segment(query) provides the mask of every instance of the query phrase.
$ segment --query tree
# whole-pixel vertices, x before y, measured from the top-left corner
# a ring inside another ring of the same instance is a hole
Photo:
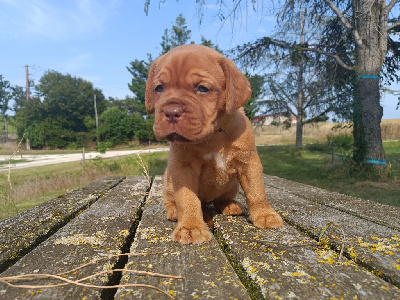
[[[81,78],[73,77],[69,74],[65,75],[55,71],[47,71],[40,79],[38,84],[36,87],[36,93],[42,100],[48,117],[57,116],[64,119],[70,129],[75,132],[83,132],[87,129],[83,122],[86,115],[94,116],[94,105],[93,103],[94,95],[96,95],[96,102],[98,113],[101,114],[105,109],[106,105],[105,98],[100,90],[93,88],[93,84]]]
[[[32,147],[37,148],[49,147],[54,148],[64,148],[70,145],[81,146],[78,141],[82,141],[82,135],[88,134],[89,128],[85,125],[89,124],[88,117],[95,116],[93,100],[95,94],[96,96],[97,108],[100,115],[106,107],[105,97],[100,90],[94,88],[91,83],[81,78],[73,77],[69,74],[65,75],[55,71],[47,71],[40,79],[36,87],[36,96],[32,97],[29,101],[24,101],[20,108],[16,112],[16,122],[18,134],[21,138],[26,131]]]
[[[352,5],[351,14],[340,8],[329,0],[324,1],[331,9],[339,19],[341,23],[351,33],[355,44],[356,52],[355,64],[351,66],[347,65],[345,67],[354,70],[358,78],[356,83],[354,117],[354,131],[355,151],[354,158],[357,163],[362,163],[366,158],[381,159],[385,159],[385,152],[382,143],[380,122],[383,114],[383,109],[380,105],[380,96],[379,81],[382,68],[389,49],[388,46],[391,40],[389,36],[390,32],[400,32],[400,20],[398,15],[397,20],[389,19],[389,14],[398,1],[391,0],[387,6],[385,0],[353,0]],[[393,24],[388,25],[389,21]]]
[[[190,40],[191,36],[191,31],[187,27],[186,19],[184,18],[182,14],[179,14],[175,21],[175,23],[171,29],[165,29],[164,34],[162,37],[162,41],[160,44],[162,48],[160,55],[162,55],[166,53],[170,50],[178,46],[184,45]]]
[[[142,108],[138,106],[138,103],[135,97],[126,96],[125,99],[121,99],[110,97],[107,100],[107,107],[109,108],[116,107],[120,109],[122,111],[126,111],[128,115],[135,113],[139,113],[141,116],[143,112]]]
[[[6,113],[9,108],[9,102],[12,98],[12,93],[11,89],[10,82],[6,80],[4,80],[4,76],[0,75],[0,113],[2,117],[4,122],[5,140],[8,141],[8,132],[7,119],[7,115]]]
[[[134,128],[129,124],[128,119],[128,115],[126,111],[122,111],[116,107],[112,107],[103,112],[99,119],[100,125],[98,129],[98,133],[101,141],[111,142],[112,146],[115,146],[131,140],[134,135]]]
[[[14,101],[13,102],[13,107],[12,109],[15,113],[21,107],[26,100],[26,94],[23,87],[18,86],[14,86],[12,89],[12,97]]]
[[[206,46],[215,50],[221,53],[222,55],[223,53],[223,52],[219,47],[218,45],[214,44],[211,40],[207,40],[206,38],[202,36],[201,38],[201,42],[200,44],[204,46]]]
[[[246,76],[250,83],[252,91],[250,99],[244,104],[244,110],[247,117],[251,120],[253,120],[257,113],[260,109],[260,99],[259,99],[264,93],[264,88],[263,88],[265,80],[263,76],[257,75],[252,75],[246,74]]]
[[[348,56],[345,51],[340,51],[336,48],[328,48],[325,44],[311,45],[301,44],[302,51],[313,51],[334,58],[340,66],[347,70],[355,73],[356,80],[355,82],[353,119],[354,127],[353,133],[355,146],[353,161],[362,166],[367,158],[384,159],[385,153],[382,143],[380,124],[383,112],[380,102],[380,90],[379,86],[382,70],[388,71],[385,77],[392,79],[399,79],[394,65],[399,63],[400,55],[398,49],[399,43],[392,40],[390,34],[400,33],[400,16],[391,18],[390,13],[398,2],[397,0],[391,0],[387,5],[385,0],[355,0],[349,1],[339,0],[335,1],[324,0],[325,6],[313,0],[306,2],[310,7],[314,7],[314,16],[324,15],[335,19],[335,24],[341,24],[351,37],[354,45],[349,49],[354,51],[354,58]]]
[[[303,51],[301,45],[314,43],[321,34],[321,29],[325,20],[321,18],[314,18],[302,1],[286,3],[277,15],[278,31],[273,38],[292,44],[293,48],[276,47],[266,55],[275,67],[272,74],[266,77],[270,95],[264,106],[269,114],[281,114],[296,117],[296,148],[300,150],[303,146],[303,128],[304,124],[327,119],[326,114],[334,109],[339,102],[339,98],[332,84],[333,80],[331,64],[329,71],[325,68],[328,63],[317,54]]]
[[[353,115],[355,148],[353,157],[355,162],[362,167],[367,158],[385,159],[385,152],[382,145],[380,122],[382,117],[382,108],[380,104],[379,84],[383,68],[392,74],[383,76],[398,80],[396,63],[398,67],[400,57],[399,44],[391,36],[400,32],[400,19],[399,15],[391,17],[390,14],[395,6],[399,5],[399,0],[390,0],[387,5],[385,0],[326,0],[322,3],[314,0],[305,0],[303,1],[312,12],[313,18],[334,18],[336,23],[340,23],[351,36],[354,47],[354,57],[343,56],[343,53],[338,53],[336,49],[328,48],[320,44],[309,45],[305,44],[296,45],[283,41],[275,40],[269,37],[265,37],[241,47],[241,56],[255,63],[259,63],[259,58],[272,47],[278,47],[292,49],[300,47],[302,51],[312,51],[334,59],[342,67],[351,72],[355,73],[354,111]],[[242,4],[255,10],[263,5],[257,6],[258,2],[251,0],[251,6],[248,0],[232,0],[232,8],[226,13],[222,8],[220,12],[222,20],[230,17],[235,18],[242,7]],[[227,0],[216,0],[221,7],[226,8]],[[207,1],[195,1],[201,8]],[[297,1],[286,0],[287,5]],[[148,10],[149,0],[145,4]],[[345,61],[348,57],[351,61]]]
[[[151,57],[152,56],[148,55],[148,62],[141,60],[140,61],[136,59],[130,63],[130,65],[127,69],[133,77],[131,83],[128,83],[128,86],[135,96],[135,103],[134,105],[139,113],[143,116],[147,117],[147,112],[145,106],[145,93],[146,83],[151,62]]]

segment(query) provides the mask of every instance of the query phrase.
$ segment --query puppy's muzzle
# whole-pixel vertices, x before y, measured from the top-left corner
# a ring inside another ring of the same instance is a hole
[[[182,116],[184,112],[182,107],[181,106],[176,104],[171,104],[173,105],[169,105],[163,108],[163,112],[168,122],[172,124],[176,124]]]

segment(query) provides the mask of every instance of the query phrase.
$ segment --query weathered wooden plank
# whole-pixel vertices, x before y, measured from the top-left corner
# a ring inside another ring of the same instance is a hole
[[[352,261],[342,257],[328,248],[318,246],[317,242],[285,222],[282,229],[276,230],[264,230],[254,227],[243,217],[226,217],[218,214],[214,218],[217,235],[226,243],[233,258],[240,263],[248,277],[252,279],[261,291],[264,298],[279,299],[396,299],[400,296],[400,292],[396,287],[367,271]],[[270,195],[271,202],[275,202],[274,198]]]
[[[344,246],[344,254],[358,263],[365,266],[371,270],[376,274],[385,278],[399,287],[400,285],[400,236],[398,230],[390,228],[331,207],[307,199],[306,190],[302,197],[297,196],[288,191],[282,189],[278,189],[271,186],[267,188],[267,195],[273,204],[275,208],[279,211],[286,221],[300,228],[310,236],[318,239],[322,232],[324,233],[323,237],[325,242],[339,250]]]
[[[70,192],[62,196],[41,204],[7,219],[0,221],[0,272],[4,271],[7,267],[40,243],[65,224],[78,213],[89,206],[108,190],[118,184],[124,178],[119,176],[109,177],[96,180],[86,186]]]
[[[345,212],[393,229],[400,230],[400,208],[379,203],[333,192],[328,191],[320,188],[304,184],[273,176],[264,175],[264,180],[266,187],[271,186],[285,191],[298,196]]]
[[[167,221],[162,202],[162,177],[156,177],[146,203],[141,222],[137,231],[131,252],[149,253],[154,252],[163,252],[154,255],[130,257],[127,265],[128,269],[147,271],[180,276],[185,279],[158,278],[153,276],[136,276],[132,274],[125,274],[121,280],[121,284],[133,283],[138,284],[150,284],[179,299],[250,299],[245,289],[221,250],[216,240],[199,245],[182,245],[171,240],[171,234],[177,223]],[[116,299],[169,299],[169,297],[158,291],[148,288],[120,288],[116,295]]]
[[[136,221],[141,203],[145,199],[148,183],[146,179],[141,177],[129,177],[98,200],[87,209],[4,272],[1,277],[25,274],[59,274],[73,269],[95,259],[107,258],[103,260],[79,270],[64,275],[67,279],[76,280],[117,267],[123,267],[124,262],[116,257],[109,257],[113,254],[119,254],[126,246],[129,251],[129,239]],[[0,298],[9,299],[98,299],[105,296],[108,290],[97,289],[80,287],[72,284],[58,287],[35,289],[24,289],[11,287],[0,282]],[[109,277],[107,273],[84,282],[91,284],[103,286],[109,284]],[[60,281],[47,278],[43,280],[16,282],[20,284],[41,284],[60,283]]]

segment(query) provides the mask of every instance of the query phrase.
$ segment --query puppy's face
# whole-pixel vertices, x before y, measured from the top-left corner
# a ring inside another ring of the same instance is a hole
[[[201,142],[209,135],[218,130],[218,119],[224,115],[234,113],[250,96],[251,91],[248,81],[239,71],[232,62],[214,50],[203,46],[189,45],[175,48],[155,61],[151,67],[146,88],[146,108],[149,114],[155,113],[154,131],[158,140],[169,140],[173,142]]]

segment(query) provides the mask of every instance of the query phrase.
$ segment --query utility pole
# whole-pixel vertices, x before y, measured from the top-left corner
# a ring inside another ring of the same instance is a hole
[[[94,95],[94,103],[95,117],[96,127],[96,131],[98,130],[98,119],[97,108],[96,99],[96,95]],[[96,132],[96,136],[97,144],[98,146],[99,144],[98,132]]]
[[[29,80],[29,76],[28,65],[25,65],[25,69],[26,81],[26,100],[28,101],[30,99],[30,95]]]
[[[29,101],[30,97],[29,79],[29,76],[28,65],[25,65],[26,84],[26,101]],[[30,143],[29,138],[26,138],[26,150],[29,151],[30,151]]]

